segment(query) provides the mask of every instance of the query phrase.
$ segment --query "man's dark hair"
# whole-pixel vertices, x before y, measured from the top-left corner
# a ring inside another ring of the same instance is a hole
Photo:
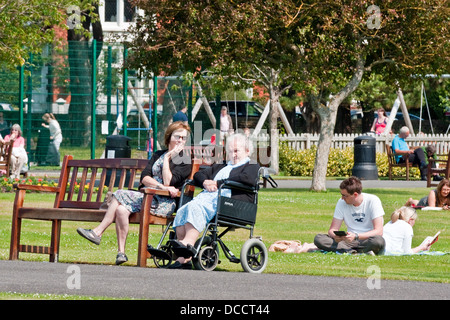
[[[355,192],[359,194],[361,194],[362,190],[362,184],[359,178],[352,176],[345,180],[340,184],[340,189],[345,189],[349,194],[353,194]]]

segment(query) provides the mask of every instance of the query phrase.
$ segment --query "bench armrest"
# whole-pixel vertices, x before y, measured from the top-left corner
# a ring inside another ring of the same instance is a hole
[[[43,186],[34,185],[18,184],[14,184],[13,187],[17,190],[26,190],[30,191],[47,192],[57,192],[61,189],[59,187]]]
[[[140,189],[140,193],[141,192],[145,194],[154,194],[164,196],[170,196],[170,195],[169,191],[165,190],[150,188],[151,187],[148,187]],[[179,197],[181,195],[180,191],[177,196]]]

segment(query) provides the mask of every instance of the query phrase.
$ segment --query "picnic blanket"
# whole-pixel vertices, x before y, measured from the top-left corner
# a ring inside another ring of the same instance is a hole
[[[450,254],[450,252],[440,251],[420,251],[422,252],[408,254],[404,253],[390,253],[385,255],[388,256],[401,256],[418,255],[425,255],[436,256],[440,256]]]

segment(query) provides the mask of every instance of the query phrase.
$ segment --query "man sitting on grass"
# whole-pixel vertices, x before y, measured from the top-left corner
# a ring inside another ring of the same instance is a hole
[[[362,185],[360,180],[356,177],[350,177],[340,184],[341,199],[339,199],[335,208],[334,216],[327,234],[317,234],[313,242],[319,249],[327,251],[355,253],[360,252],[372,254],[381,254],[385,246],[385,242],[382,236],[383,232],[383,215],[385,214],[380,200],[377,196],[366,193],[362,193]],[[339,230],[344,220],[347,227],[347,233],[339,234]]]

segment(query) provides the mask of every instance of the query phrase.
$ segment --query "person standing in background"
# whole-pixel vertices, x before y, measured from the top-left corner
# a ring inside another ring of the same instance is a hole
[[[229,134],[233,133],[233,126],[231,117],[228,113],[228,110],[226,106],[221,107],[220,124],[220,135],[221,141],[223,141],[225,137]]]
[[[45,113],[42,118],[47,124],[43,123],[42,122],[42,126],[50,130],[50,142],[48,151],[46,159],[46,163],[52,165],[60,165],[60,155],[59,151],[61,142],[63,138],[60,126],[58,122],[52,113]]]
[[[181,121],[186,125],[188,125],[188,118],[186,114],[187,110],[187,107],[185,106],[181,106],[179,110],[173,117],[173,122]]]

